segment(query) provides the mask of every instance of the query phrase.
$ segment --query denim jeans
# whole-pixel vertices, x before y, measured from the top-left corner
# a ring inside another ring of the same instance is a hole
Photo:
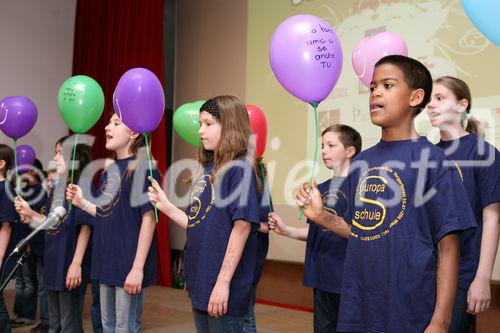
[[[466,312],[468,307],[467,298],[468,290],[461,288],[457,288],[457,291],[455,301],[452,312],[452,320],[449,329],[449,333],[468,333],[471,326],[475,323],[476,317]]]
[[[83,333],[82,322],[82,315],[84,300],[84,295],[73,293],[66,291],[47,291],[47,296],[49,312],[49,333]]]
[[[250,293],[250,299],[249,310],[247,314],[244,319],[243,333],[256,333],[256,324],[254,308],[255,307],[256,297],[257,285],[253,285],[251,290]]]
[[[313,292],[314,312],[314,333],[335,333],[338,319],[340,296],[339,294],[326,292],[316,289],[315,288]]]
[[[92,322],[92,326],[95,333],[102,333],[103,329],[101,316],[100,297],[100,286],[98,280],[91,280],[92,294],[92,302],[90,312]]]
[[[18,318],[22,318],[31,320],[35,320],[37,296],[36,291],[36,268],[34,259],[32,255],[26,257],[22,265],[16,272],[14,314]]]
[[[11,333],[11,328],[9,314],[5,304],[4,299],[3,293],[1,294],[0,295],[0,332],[7,333]]]
[[[43,257],[37,256],[38,255],[33,255],[36,266],[36,270],[37,282],[39,301],[40,307],[40,320],[43,322],[48,323],[49,319],[48,308],[47,294],[44,287],[44,264]]]
[[[141,319],[143,307],[145,290],[143,288],[140,293],[136,295],[131,295],[125,292],[124,288],[101,284],[100,285],[100,296],[101,314],[103,330],[104,333],[136,333],[141,332]]]
[[[244,317],[233,317],[225,316],[216,318],[209,316],[207,312],[193,309],[193,317],[197,332],[198,333],[241,333],[243,328],[244,321]]]

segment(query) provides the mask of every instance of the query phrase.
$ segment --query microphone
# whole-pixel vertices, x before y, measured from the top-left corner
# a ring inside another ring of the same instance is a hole
[[[31,232],[28,236],[20,241],[16,246],[10,255],[17,254],[23,250],[34,237],[39,233],[50,228],[57,223],[63,218],[67,211],[63,206],[58,206],[52,210],[42,223],[38,225],[38,227]]]

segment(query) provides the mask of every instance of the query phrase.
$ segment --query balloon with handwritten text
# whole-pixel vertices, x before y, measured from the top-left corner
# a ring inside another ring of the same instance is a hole
[[[99,119],[103,113],[105,101],[104,93],[99,83],[89,76],[81,75],[77,75],[66,80],[60,87],[57,98],[58,106],[60,114],[67,126],[75,133],[79,134],[86,133]]]
[[[269,53],[271,68],[280,84],[290,93],[301,100],[308,103],[318,103],[326,99],[336,84],[341,72],[343,60],[341,44],[334,30],[324,19],[311,15],[297,15],[288,18],[279,25],[272,36]]]

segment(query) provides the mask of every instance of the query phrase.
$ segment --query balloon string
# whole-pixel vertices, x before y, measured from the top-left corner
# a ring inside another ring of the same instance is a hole
[[[76,155],[77,145],[79,134],[76,134],[75,136],[75,140],[73,150],[73,154],[71,171],[71,175],[70,184],[72,185],[74,181],[74,177],[75,163]],[[69,207],[69,211],[71,211],[72,206],[72,202],[70,202]]]
[[[144,137],[145,137],[147,151],[148,157],[149,168],[149,172],[151,180],[151,184],[153,181],[152,164],[151,159],[149,143],[148,139],[149,133],[144,133]],[[156,203],[154,203],[154,207],[155,217],[156,223],[158,223],[158,212],[157,210]]]
[[[17,153],[17,139],[15,138],[13,139],[14,143],[14,154],[15,166],[16,184],[15,193],[16,191],[16,196],[19,195],[20,191],[20,180],[18,168]]]
[[[314,156],[314,160],[311,175],[308,183],[310,188],[312,187],[312,181],[315,173],[315,169],[317,164],[317,155],[319,138],[318,119],[317,111],[317,107],[319,103],[315,102],[312,102],[311,104],[314,110],[315,122],[315,143]],[[305,209],[304,206],[300,211],[298,219],[301,220]]]

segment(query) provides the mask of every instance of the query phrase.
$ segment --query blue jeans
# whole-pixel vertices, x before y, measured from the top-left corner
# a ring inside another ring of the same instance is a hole
[[[314,289],[313,293],[314,311],[314,333],[335,333],[338,320],[339,305],[340,299],[340,295],[335,293],[331,293],[319,290],[320,289]]]
[[[449,329],[449,333],[468,333],[470,328],[475,323],[476,317],[466,312],[468,307],[467,300],[467,296],[468,290],[461,288],[457,288],[457,291],[452,313],[452,320]]]
[[[90,312],[92,323],[93,329],[95,333],[102,333],[103,329],[101,317],[100,296],[100,286],[98,280],[91,280],[92,294],[92,302]]]
[[[250,299],[249,310],[247,314],[244,318],[244,324],[242,332],[245,333],[256,333],[256,323],[254,309],[256,301],[256,297],[257,285],[253,285],[251,290],[250,293]]]
[[[10,321],[9,314],[4,301],[4,298],[3,294],[0,294],[0,332],[7,333],[11,333],[11,326]]]
[[[44,264],[43,257],[37,256],[38,255],[33,255],[36,265],[36,269],[37,283],[40,308],[40,320],[43,322],[48,323],[49,319],[47,294],[44,287]]]
[[[16,272],[15,294],[14,311],[14,315],[18,318],[22,318],[31,320],[35,320],[36,312],[36,304],[37,300],[36,289],[36,268],[33,256],[31,255],[26,257],[22,265]]]
[[[102,323],[104,333],[136,333],[141,332],[141,321],[144,299],[144,288],[138,295],[131,295],[125,292],[124,288],[101,284],[100,285],[100,299]]]
[[[207,311],[201,311],[193,308],[193,317],[197,332],[198,333],[238,333],[242,332],[244,321],[244,317],[234,317],[224,316],[219,318],[215,318],[208,315]]]
[[[84,300],[84,295],[73,293],[66,291],[47,291],[47,296],[49,312],[49,333],[83,333],[82,322],[82,315]]]

